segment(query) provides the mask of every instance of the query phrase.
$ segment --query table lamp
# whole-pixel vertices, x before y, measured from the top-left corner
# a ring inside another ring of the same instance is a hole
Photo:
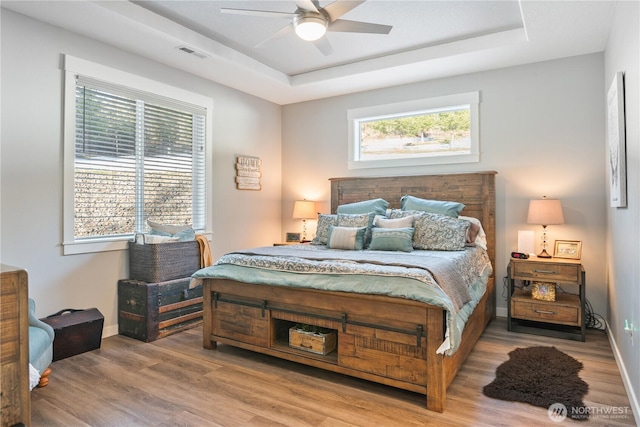
[[[529,206],[527,223],[532,224],[542,225],[543,229],[542,250],[537,256],[541,258],[551,258],[551,257],[546,250],[547,245],[546,226],[551,225],[563,224],[564,220],[562,208],[560,200],[554,199],[547,199],[545,195],[541,200],[531,200]]]
[[[306,219],[315,219],[317,216],[317,214],[315,206],[315,202],[311,201],[303,200],[299,200],[294,203],[293,215],[293,219],[302,219],[303,225],[302,242],[308,241],[306,235]]]

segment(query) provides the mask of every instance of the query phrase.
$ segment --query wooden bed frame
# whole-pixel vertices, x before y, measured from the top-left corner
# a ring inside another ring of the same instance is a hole
[[[249,284],[223,279],[204,279],[204,308],[203,347],[214,350],[218,342],[243,348],[288,360],[424,394],[428,410],[444,412],[446,390],[490,320],[495,317],[495,282],[491,276],[486,292],[467,322],[459,349],[451,357],[436,353],[444,338],[446,313],[442,308],[416,301],[384,296]],[[400,196],[409,194],[422,198],[457,201],[466,204],[462,215],[479,218],[487,235],[488,252],[495,270],[495,171],[474,173],[418,176],[342,178],[331,179],[331,206],[334,213],[338,205],[381,197],[390,202],[392,208],[398,208]],[[299,322],[337,330],[337,349],[326,356],[290,348],[288,344],[288,329]]]

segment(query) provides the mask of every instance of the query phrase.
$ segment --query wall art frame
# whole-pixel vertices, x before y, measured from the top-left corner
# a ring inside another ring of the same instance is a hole
[[[624,97],[624,76],[623,72],[617,72],[614,77],[607,94],[607,124],[608,166],[610,190],[610,207],[627,207],[626,162],[626,142]]]

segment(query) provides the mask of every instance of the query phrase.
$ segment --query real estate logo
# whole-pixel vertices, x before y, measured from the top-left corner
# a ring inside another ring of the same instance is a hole
[[[548,409],[548,416],[550,420],[557,423],[565,420],[567,416],[568,411],[565,405],[561,403],[553,403]]]

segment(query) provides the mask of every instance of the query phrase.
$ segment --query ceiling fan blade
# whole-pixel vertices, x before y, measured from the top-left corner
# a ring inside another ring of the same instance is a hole
[[[281,12],[274,11],[256,10],[242,9],[226,8],[222,8],[219,10],[223,13],[242,15],[259,16],[264,17],[283,18],[287,18],[289,19],[294,17],[297,15],[295,13]]]
[[[280,38],[292,32],[293,28],[293,24],[288,24],[288,25],[279,30],[256,45],[255,44],[255,48],[259,48],[263,46],[265,44],[272,41]]]
[[[352,0],[342,1],[338,0],[330,4],[322,9],[328,14],[330,22],[332,22],[336,20],[351,10],[357,7],[367,0],[350,1]]]
[[[306,11],[319,13],[318,6],[311,0],[296,0],[296,4],[299,9]]]
[[[312,42],[325,56],[327,56],[334,52],[332,46],[326,36],[324,36],[319,39]]]
[[[350,32],[361,33],[384,34],[388,34],[393,27],[391,26],[371,23],[338,19],[339,20],[334,21],[328,26],[327,31],[336,32]]]

